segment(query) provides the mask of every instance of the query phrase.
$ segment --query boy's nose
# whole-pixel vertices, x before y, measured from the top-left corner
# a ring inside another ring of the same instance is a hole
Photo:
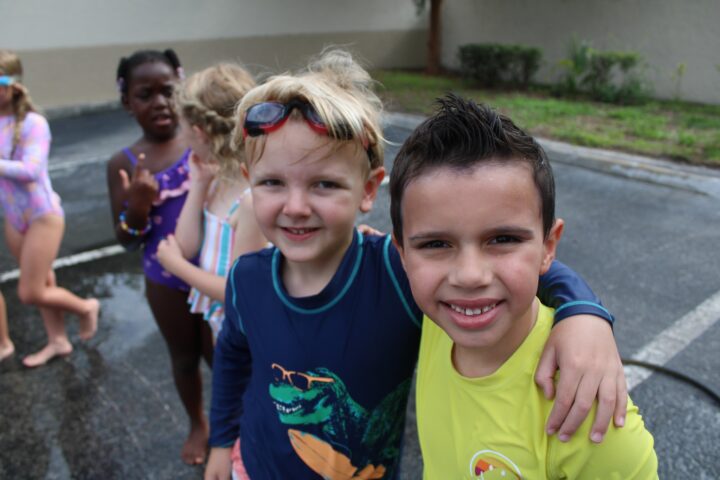
[[[449,280],[452,285],[466,289],[473,288],[480,288],[488,285],[491,281],[493,276],[492,269],[492,264],[487,257],[475,249],[464,249],[456,257],[449,276]]]
[[[288,196],[283,209],[284,214],[291,217],[305,217],[310,215],[311,211],[306,194],[301,189],[290,189]]]

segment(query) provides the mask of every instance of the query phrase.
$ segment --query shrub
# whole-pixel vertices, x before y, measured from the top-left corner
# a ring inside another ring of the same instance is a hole
[[[467,78],[483,86],[492,87],[502,84],[507,84],[524,87],[528,86],[541,64],[542,53],[539,49],[520,45],[506,45],[490,43],[486,44],[467,44],[459,47],[458,56],[460,61],[462,74]]]
[[[637,52],[609,51],[601,51],[593,49],[587,42],[580,42],[572,40],[568,50],[568,58],[561,60],[560,65],[565,71],[554,90],[559,94],[566,94],[588,93],[593,99],[609,103],[627,104],[644,103],[649,97],[651,87],[642,77],[638,71],[642,64],[642,58]]]

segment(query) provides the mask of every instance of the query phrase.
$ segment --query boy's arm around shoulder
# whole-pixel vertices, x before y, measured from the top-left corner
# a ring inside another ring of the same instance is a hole
[[[612,418],[617,426],[622,426],[627,403],[627,390],[624,372],[611,327],[612,315],[601,305],[600,301],[580,276],[571,269],[555,260],[549,271],[541,277],[538,295],[543,303],[556,308],[555,325],[551,332],[536,372],[536,381],[543,390],[547,398],[556,398],[547,425],[548,434],[558,433],[561,439],[569,439],[588,415],[597,397],[598,406],[591,434],[592,441],[601,442]],[[556,394],[554,381],[555,373],[558,368],[562,371]]]
[[[235,262],[230,271],[226,288],[225,319],[215,347],[212,380],[212,396],[210,414],[210,431],[209,446],[229,448],[239,436],[239,418],[243,411],[242,397],[250,379],[252,362],[248,341],[242,325],[242,320],[236,304],[235,278],[238,262]]]
[[[587,441],[587,436],[591,427],[589,422],[584,422],[577,435],[568,443],[553,442],[548,457],[548,470],[553,478],[640,480],[658,479],[658,462],[654,447],[654,439],[646,428],[636,406],[628,399],[627,419],[624,428],[610,427],[603,442],[599,445]]]
[[[552,264],[548,272],[541,276],[537,295],[544,304],[555,309],[554,325],[562,320],[575,315],[588,314],[604,319],[611,325],[614,323],[614,316],[606,309],[587,283],[572,269],[556,259]]]

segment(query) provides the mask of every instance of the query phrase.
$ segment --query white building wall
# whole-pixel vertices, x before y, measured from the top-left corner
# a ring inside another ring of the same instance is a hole
[[[672,98],[676,95],[677,85],[674,75],[679,64],[686,64],[686,71],[681,81],[680,95],[683,99],[720,104],[720,53],[720,2],[716,0],[510,0],[446,0],[443,4],[443,61],[446,66],[458,68],[457,49],[461,44],[489,42],[517,43],[539,47],[543,50],[545,65],[538,78],[547,83],[557,78],[560,71],[556,63],[565,56],[571,38],[590,41],[595,48],[638,51],[647,62],[646,76],[653,82],[657,96]]]
[[[0,0],[0,47],[15,50],[21,55],[25,69],[25,81],[37,102],[44,107],[64,106],[107,102],[117,98],[114,88],[114,74],[119,58],[139,49],[173,47],[178,53],[188,73],[219,61],[232,60],[244,62],[255,72],[275,72],[302,65],[308,57],[328,44],[345,45],[361,57],[370,68],[423,66],[427,16],[418,14],[411,0],[144,0]]]
[[[0,31],[0,43],[5,48],[20,50],[117,45],[226,38],[307,34],[361,32],[425,28],[425,20],[417,15],[414,4],[409,0],[181,0],[0,0],[0,9],[3,19]]]

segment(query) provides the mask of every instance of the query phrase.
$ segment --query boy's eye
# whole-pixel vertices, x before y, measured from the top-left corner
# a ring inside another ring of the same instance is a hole
[[[420,249],[437,249],[446,248],[449,246],[447,242],[440,240],[431,240],[422,243],[418,245],[419,250]]]
[[[341,186],[337,183],[332,181],[323,180],[316,183],[316,186],[321,189],[335,189],[340,187]]]
[[[168,86],[163,88],[162,93],[166,98],[171,98],[173,95],[174,91],[174,87],[172,86]]]
[[[490,244],[503,244],[516,243],[520,241],[521,240],[517,237],[510,235],[499,235],[490,240]]]
[[[143,89],[136,92],[136,97],[142,100],[146,100],[150,98],[150,91],[145,89]]]
[[[277,179],[262,179],[257,182],[257,185],[260,186],[270,187],[279,186],[281,185],[281,181]]]

